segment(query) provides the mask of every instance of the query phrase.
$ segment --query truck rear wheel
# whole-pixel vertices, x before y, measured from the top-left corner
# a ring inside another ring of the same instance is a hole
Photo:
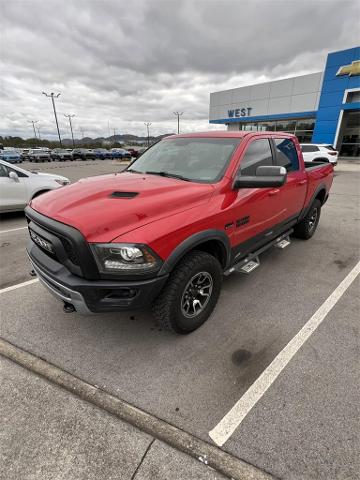
[[[222,281],[222,269],[218,260],[210,254],[200,251],[193,251],[184,257],[171,273],[165,286],[157,299],[153,302],[153,314],[159,325],[163,328],[179,334],[186,334],[192,332],[203,324],[211,314],[215,307],[219,297]]]
[[[321,203],[317,198],[313,203],[304,219],[300,222],[294,227],[294,236],[298,238],[305,239],[310,239],[315,232],[318,225],[320,219],[321,207]]]

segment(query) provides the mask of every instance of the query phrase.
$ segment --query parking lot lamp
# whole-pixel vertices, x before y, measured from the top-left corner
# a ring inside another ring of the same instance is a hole
[[[32,123],[34,134],[34,138],[37,139],[36,131],[35,126],[36,123],[38,123],[38,121],[28,120],[28,123]]]
[[[176,117],[177,115],[177,132],[179,135],[180,131],[179,126],[180,116],[183,115],[184,112],[173,112]]]
[[[41,126],[38,126],[36,129],[38,133],[38,139],[41,140],[40,132],[41,128]]]
[[[69,119],[69,121],[71,132],[73,148],[75,148],[74,138],[73,134],[72,123],[71,118],[75,116],[75,114],[65,114],[63,115]]]
[[[59,140],[60,147],[62,148],[62,143],[60,133],[57,116],[56,111],[54,98],[58,98],[60,95],[60,93],[56,94],[56,96],[53,92],[49,94],[45,93],[47,92],[42,92],[46,97],[50,97],[52,101],[53,109],[56,123]]]
[[[149,133],[149,128],[152,124],[151,122],[147,122],[143,124],[147,127],[147,145],[149,148],[150,144]]]

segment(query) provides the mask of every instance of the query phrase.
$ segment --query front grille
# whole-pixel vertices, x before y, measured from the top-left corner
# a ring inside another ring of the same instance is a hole
[[[33,229],[38,236],[43,238],[53,246],[54,253],[53,257],[49,251],[42,250],[47,255],[65,266],[72,274],[89,279],[98,279],[100,276],[95,260],[89,245],[81,233],[75,228],[47,217],[37,212],[30,207],[26,207],[25,211],[29,227]],[[36,245],[41,248],[41,245]]]
[[[63,237],[59,237],[63,245],[65,251],[70,261],[75,265],[79,266],[80,264],[80,260],[78,255],[76,251],[73,247],[69,240]]]

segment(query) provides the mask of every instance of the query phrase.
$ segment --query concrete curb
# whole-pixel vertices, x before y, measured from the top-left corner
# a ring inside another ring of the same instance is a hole
[[[0,337],[0,354],[72,393],[84,400],[95,405],[111,414],[175,448],[197,459],[201,458],[204,463],[221,473],[235,480],[274,480],[274,477],[206,442],[150,414],[143,411],[120,399],[90,384],[24,350],[13,345]]]

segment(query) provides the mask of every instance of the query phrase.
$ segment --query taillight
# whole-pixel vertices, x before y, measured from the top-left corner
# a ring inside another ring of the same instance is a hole
[[[337,151],[329,151],[328,154],[331,155],[335,156],[339,154],[338,153]]]

